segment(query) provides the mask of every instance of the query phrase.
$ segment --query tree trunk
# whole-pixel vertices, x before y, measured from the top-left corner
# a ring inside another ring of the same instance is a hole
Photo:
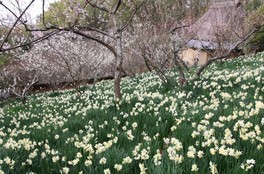
[[[176,44],[174,41],[173,46],[173,55],[174,53],[173,58],[174,63],[178,69],[179,75],[179,80],[178,80],[180,85],[182,86],[186,84],[186,80],[184,72],[180,63],[178,52],[178,50],[176,48]]]
[[[122,96],[121,91],[121,86],[122,68],[122,63],[123,59],[122,50],[122,32],[116,19],[116,15],[113,15],[113,20],[115,27],[115,45],[116,49],[115,64],[115,75],[114,82],[115,94],[115,98],[117,101],[121,100]]]

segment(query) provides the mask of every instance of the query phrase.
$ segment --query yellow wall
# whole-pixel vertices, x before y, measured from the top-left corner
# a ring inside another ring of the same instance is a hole
[[[209,54],[204,51],[200,50],[196,50],[191,48],[187,48],[189,49],[184,50],[181,54],[180,56],[183,61],[189,66],[194,66],[196,62],[198,64],[196,65],[201,66],[207,63],[210,58],[211,58]],[[198,58],[198,60],[195,60],[196,59]],[[195,61],[199,61],[197,62]]]

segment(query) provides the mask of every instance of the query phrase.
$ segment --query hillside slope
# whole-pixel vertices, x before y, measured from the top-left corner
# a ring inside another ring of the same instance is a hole
[[[124,78],[122,82],[123,100],[117,103],[114,101],[113,86],[113,81],[104,81],[84,89],[84,93],[80,96],[73,90],[51,93],[39,94],[30,97],[28,102],[24,105],[16,101],[7,102],[0,111],[0,172],[9,173],[105,173],[152,173],[223,173],[227,174],[264,173],[264,78],[264,53],[260,53],[254,56],[244,57],[227,61],[222,64],[211,65],[200,80],[192,80],[184,87],[179,87],[173,83],[169,86],[164,87],[156,75],[149,73],[141,74],[134,78]],[[171,72],[169,76],[176,79],[176,72]]]

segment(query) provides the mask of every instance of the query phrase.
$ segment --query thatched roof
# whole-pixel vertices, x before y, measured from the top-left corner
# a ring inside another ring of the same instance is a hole
[[[245,12],[243,6],[239,3],[233,0],[226,1],[220,2],[215,2],[211,5],[206,13],[192,25],[188,28],[190,33],[195,36],[188,44],[189,47],[201,48],[201,47],[205,46],[210,49],[214,49],[219,44],[220,40],[230,44],[235,43],[241,39],[237,36],[239,35],[241,36],[245,31],[244,27]]]

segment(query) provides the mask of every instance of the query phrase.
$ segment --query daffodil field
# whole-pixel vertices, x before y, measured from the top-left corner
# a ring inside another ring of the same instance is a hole
[[[204,174],[208,173],[235,174],[241,174],[245,173],[258,174],[264,173],[264,53],[258,53],[258,55],[229,60],[221,64],[211,65],[199,80],[190,78],[187,85],[182,88],[176,84],[177,76],[176,72],[171,71],[168,75],[172,81],[170,85],[164,86],[157,76],[151,73],[145,73],[132,78],[122,78],[122,85],[123,99],[115,103],[114,96],[113,81],[102,81],[93,86],[83,87],[84,93],[81,95],[73,90],[62,91],[55,93],[46,93],[31,95],[26,105],[14,100],[2,102],[0,112],[0,173],[11,174],[22,174],[26,173],[47,174],[67,173],[76,174],[80,173],[99,174],[121,173],[126,174],[180,174],[197,173]]]

